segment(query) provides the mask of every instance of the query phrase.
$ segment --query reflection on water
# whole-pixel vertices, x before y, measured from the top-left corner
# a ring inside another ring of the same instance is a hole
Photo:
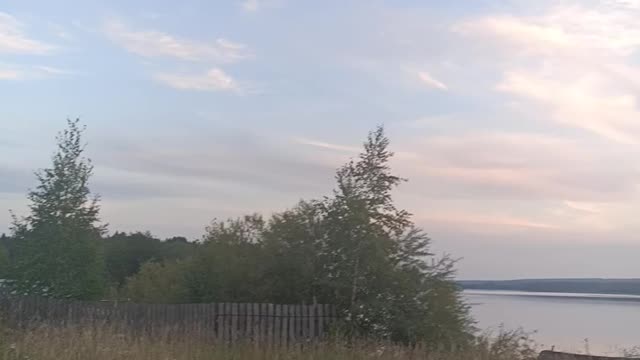
[[[523,292],[466,290],[465,295],[472,308],[473,314],[481,329],[496,328],[503,324],[508,328],[522,328],[528,331],[536,331],[534,337],[546,350],[554,346],[556,350],[584,353],[587,346],[592,354],[613,355],[620,354],[622,349],[628,349],[640,344],[640,296],[620,295],[541,293]]]

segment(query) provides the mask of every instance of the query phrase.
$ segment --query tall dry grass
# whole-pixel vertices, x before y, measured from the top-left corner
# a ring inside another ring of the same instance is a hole
[[[237,343],[233,345],[225,345],[204,339],[186,336],[177,336],[167,333],[163,336],[131,336],[110,327],[40,327],[19,331],[3,329],[0,334],[0,360],[184,360],[336,360],[359,360],[370,359],[389,360],[393,359],[430,360],[527,360],[535,358],[535,350],[530,341],[519,331],[502,331],[495,336],[481,336],[475,344],[456,351],[439,351],[429,350],[425,347],[407,347],[388,344],[362,341],[356,342],[334,341],[285,347],[254,343]]]

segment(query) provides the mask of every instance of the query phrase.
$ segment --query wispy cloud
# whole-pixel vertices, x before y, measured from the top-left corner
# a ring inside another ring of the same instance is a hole
[[[634,8],[636,2],[603,0],[588,8],[578,5],[554,6],[536,15],[491,15],[466,21],[456,26],[456,30],[469,37],[482,38],[495,62],[500,65],[503,76],[495,89],[521,100],[530,106],[525,111],[549,118],[565,126],[582,129],[617,143],[628,144],[640,144],[640,130],[637,89],[640,85],[640,72],[636,71],[634,56],[640,48],[640,28]]]
[[[130,52],[145,57],[170,57],[190,61],[203,61],[221,63],[232,63],[249,57],[250,53],[245,45],[221,38],[211,42],[206,42],[188,39],[155,30],[134,30],[119,21],[112,20],[107,22],[104,29],[109,38]]]
[[[218,184],[231,187],[246,187],[252,191],[258,188],[271,188],[280,192],[285,192],[295,189],[303,191],[321,189],[325,186],[320,179],[326,174],[330,182],[333,167],[306,157],[301,152],[291,151],[289,147],[284,147],[279,139],[266,136],[264,132],[254,133],[250,131],[230,131],[220,130],[213,133],[194,134],[190,132],[183,132],[190,135],[190,143],[178,149],[158,149],[133,138],[124,140],[121,136],[100,141],[103,151],[98,154],[95,160],[101,162],[102,166],[149,176],[145,178],[140,178],[141,182],[156,182],[152,178],[161,177],[168,180],[174,179],[174,185],[167,181],[168,186],[178,191],[189,192],[193,185],[175,188],[176,179],[187,181],[197,180],[197,184],[210,186]],[[168,141],[176,136],[175,131],[173,135],[158,135],[158,138]],[[300,194],[293,191],[290,195],[295,198]],[[234,194],[223,189],[222,194]],[[200,196],[208,193],[201,191]],[[234,161],[226,161],[232,157]]]
[[[360,148],[352,146],[348,146],[329,143],[315,140],[302,137],[295,137],[292,139],[294,143],[316,147],[326,149],[345,152],[356,153],[360,151]]]
[[[499,40],[502,44],[515,47],[518,51],[529,53],[548,53],[556,50],[562,48],[572,47],[578,45],[573,42],[575,39],[563,29],[556,26],[551,26],[534,22],[525,21],[512,15],[496,15],[473,20],[462,23],[455,27],[456,30],[464,34],[488,38],[490,40]]]
[[[34,80],[69,75],[74,73],[73,71],[47,66],[38,66],[40,65],[31,66],[11,64],[6,64],[0,63],[0,80],[12,80],[16,81],[23,80]]]
[[[599,135],[616,142],[627,144],[640,144],[640,124],[637,120],[640,116],[640,112],[637,107],[637,100],[636,95],[621,88],[611,89],[611,80],[615,81],[601,73],[591,72],[583,68],[584,73],[579,74],[567,64],[567,68],[563,71],[559,68],[547,71],[521,70],[506,73],[502,82],[498,85],[497,89],[528,100],[543,107],[550,113],[551,118],[562,124],[583,129]]]
[[[55,23],[50,23],[49,25],[48,23],[49,31],[59,38],[63,40],[68,40],[66,41],[73,39],[73,35],[63,26],[59,24]]]
[[[0,69],[0,80],[16,80],[21,79],[22,75],[19,71],[15,70],[12,70]]]
[[[553,229],[557,226],[550,224],[534,220],[506,215],[492,215],[463,212],[453,212],[449,213],[437,212],[439,213],[419,215],[416,218],[423,221],[458,224],[476,225],[486,225],[500,227],[532,228],[539,229]]]
[[[630,166],[624,162],[627,152],[611,148],[606,152],[601,151],[597,142],[592,143],[570,138],[539,134],[487,132],[474,132],[465,134],[433,136],[404,141],[403,148],[419,155],[415,158],[397,163],[410,178],[427,179],[442,189],[438,193],[454,196],[461,193],[472,193],[474,197],[547,200],[600,201],[604,199],[622,201],[635,194],[640,173],[636,167]]]
[[[594,203],[584,202],[568,201],[564,201],[565,205],[571,209],[583,212],[597,214],[602,212],[602,210],[598,204]]]
[[[246,11],[253,12],[258,11],[260,7],[260,3],[259,0],[244,0],[241,5],[244,10]]]
[[[154,79],[160,82],[180,90],[216,91],[227,91],[240,92],[242,89],[236,80],[218,68],[213,68],[203,74],[187,74],[161,73],[154,75]]]
[[[433,77],[432,75],[425,71],[421,71],[417,74],[420,81],[421,81],[428,86],[434,88],[442,90],[447,90],[448,88],[445,84],[438,80]]]
[[[36,71],[53,76],[71,75],[76,73],[74,71],[55,67],[49,66],[40,65],[32,67]]]
[[[56,48],[55,46],[29,37],[24,31],[25,26],[14,17],[6,13],[0,12],[0,53],[24,54],[43,55],[50,53]]]

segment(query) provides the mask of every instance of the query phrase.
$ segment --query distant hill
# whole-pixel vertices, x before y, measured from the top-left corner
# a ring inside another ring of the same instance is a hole
[[[457,282],[465,289],[488,290],[502,290],[519,291],[542,292],[584,293],[609,294],[617,294],[640,295],[640,279],[611,279],[589,278],[582,278],[580,279],[531,279],[509,280],[466,280]]]

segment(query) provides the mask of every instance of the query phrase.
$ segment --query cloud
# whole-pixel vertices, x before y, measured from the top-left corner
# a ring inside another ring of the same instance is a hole
[[[220,38],[213,42],[205,42],[177,37],[170,34],[154,30],[133,30],[123,23],[118,21],[108,21],[104,28],[109,38],[130,52],[145,57],[170,57],[188,61],[202,61],[220,63],[233,63],[251,56],[245,45]]]
[[[437,80],[431,75],[428,73],[424,71],[420,71],[419,73],[418,71],[418,77],[422,82],[430,87],[442,90],[447,90],[448,88],[445,84]]]
[[[627,150],[611,147],[604,153],[597,144],[572,138],[539,134],[499,132],[476,132],[455,135],[419,136],[407,139],[402,144],[402,150],[418,155],[413,158],[396,158],[396,165],[401,172],[418,184],[430,183],[432,194],[442,197],[458,197],[463,196],[479,199],[497,198],[519,200],[557,201],[561,199],[572,201],[623,201],[636,195],[636,185],[640,179],[640,168],[623,161],[628,155]],[[424,193],[429,187],[419,186],[415,191]]]
[[[341,162],[326,161],[311,149],[292,149],[290,141],[278,134],[270,134],[266,131],[226,130],[214,126],[194,132],[192,128],[175,128],[168,134],[155,128],[143,138],[130,133],[99,132],[92,137],[91,126],[88,132],[89,154],[95,166],[95,175],[90,183],[91,189],[103,197],[103,218],[110,223],[112,230],[142,229],[170,233],[177,231],[175,224],[180,223],[180,231],[188,235],[200,233],[202,228],[214,217],[224,218],[259,211],[266,215],[294,205],[302,198],[316,198],[331,191],[336,167]],[[24,215],[25,193],[36,180],[31,169],[22,167],[24,162],[7,163],[0,158],[0,198],[4,194],[16,195],[16,204],[0,200],[0,212],[12,207]],[[44,153],[34,154],[35,158],[47,165],[46,148]],[[23,146],[26,150],[37,148],[32,142]],[[157,144],[181,143],[181,146],[157,146]],[[24,155],[23,148],[12,151]],[[188,142],[181,142],[182,138],[189,138]],[[0,233],[4,224],[0,221]]]
[[[536,208],[533,202],[556,202],[565,199],[574,203],[606,201],[623,201],[636,194],[636,184],[640,179],[640,167],[627,164],[623,160],[629,155],[624,148],[609,147],[607,152],[600,151],[598,143],[562,136],[522,132],[476,131],[469,130],[463,133],[436,135],[405,134],[402,143],[392,146],[396,155],[393,159],[394,170],[400,175],[412,179],[406,186],[410,192],[440,199],[453,198],[486,199],[497,199],[529,202],[532,209]],[[360,147],[301,137],[292,137],[291,142],[317,149],[328,150],[327,156],[344,154],[340,157],[334,156],[336,166],[359,152]]]
[[[357,153],[362,149],[355,147],[351,146],[339,145],[305,138],[301,137],[295,137],[292,139],[294,143],[311,146],[319,148],[328,149],[338,151],[353,153]]]
[[[561,5],[548,8],[541,13],[520,16],[508,15],[491,15],[467,20],[453,27],[456,31],[468,37],[481,38],[502,76],[495,88],[526,105],[522,110],[542,118],[546,117],[566,127],[581,129],[613,142],[630,145],[640,144],[640,112],[638,108],[638,91],[640,87],[640,73],[635,68],[635,55],[640,48],[640,24],[637,20],[636,3],[627,1],[600,1],[588,8],[578,5]]]
[[[433,225],[453,231],[479,232],[489,228],[491,232],[502,233],[519,228],[546,230],[561,233],[591,232],[636,231],[637,227],[633,209],[640,205],[640,167],[628,163],[629,151],[627,145],[608,144],[606,140],[520,132],[470,131],[444,135],[411,136],[395,147],[403,152],[416,153],[416,157],[396,157],[393,161],[394,172],[410,180],[399,188],[398,201],[407,209],[419,209],[416,220],[423,221],[428,228]]]
[[[639,25],[635,22],[636,12],[617,6],[612,1],[596,1],[596,6],[586,7],[578,5],[560,5],[549,7],[541,14],[532,12],[528,15],[517,16],[506,14],[489,15],[465,21],[455,25],[454,30],[468,36],[483,38],[491,44],[497,45],[504,50],[527,56],[536,54],[551,55],[584,55],[590,53],[599,57],[613,55],[622,56],[632,54],[640,43]],[[594,50],[605,51],[601,54],[594,54]]]
[[[189,74],[159,73],[154,76],[155,80],[165,84],[176,89],[183,90],[214,91],[226,91],[239,92],[242,90],[238,82],[219,68],[212,68],[204,74],[197,74],[199,75]]]
[[[0,63],[0,80],[24,81],[25,80],[37,80],[73,74],[73,72],[71,71],[54,67],[37,65],[31,66],[11,64],[4,64]]]
[[[39,65],[37,66],[33,66],[33,69],[52,76],[69,75],[76,73],[73,71],[49,66]]]
[[[20,72],[16,70],[0,69],[0,80],[18,80],[23,76]]]
[[[240,3],[241,8],[246,12],[254,13],[267,8],[271,8],[278,7],[282,6],[283,0],[242,0]]]
[[[223,189],[235,187],[238,192],[248,191],[274,190],[280,193],[285,192],[296,198],[305,192],[321,189],[325,186],[320,179],[325,178],[331,181],[336,165],[326,163],[304,151],[292,151],[281,139],[248,131],[218,131],[214,133],[204,133],[200,135],[189,133],[190,143],[178,148],[159,148],[138,140],[117,138],[104,138],[97,144],[103,151],[93,158],[95,165],[119,171],[115,175],[132,174],[132,178],[144,183],[145,177],[152,178],[159,175],[159,180],[173,179],[174,185],[179,182],[185,186],[217,186]],[[171,136],[156,135],[154,143],[160,142],[169,143],[181,137],[178,133]],[[330,191],[330,185],[326,185],[325,191]]]
[[[569,201],[565,201],[564,204],[571,209],[583,212],[597,214],[602,212],[603,211],[599,205],[595,203],[583,202]]]
[[[422,221],[455,224],[494,226],[499,228],[508,227],[523,228],[546,229],[553,229],[557,227],[554,225],[527,219],[506,215],[490,215],[477,213],[459,212],[448,213],[438,212],[439,213],[432,214],[418,215],[415,219]]]
[[[616,142],[627,144],[638,144],[640,140],[640,125],[637,121],[640,117],[635,94],[619,89],[612,89],[610,85],[611,79],[603,74],[585,69],[578,66],[585,73],[575,74],[579,71],[567,69],[562,72],[558,67],[547,71],[521,70],[506,73],[502,82],[496,86],[498,90],[526,99],[547,109],[553,119],[562,124],[583,129]]]
[[[244,0],[241,5],[244,10],[249,12],[253,12],[258,11],[260,7],[260,3],[259,0]]]
[[[21,54],[43,55],[51,53],[57,47],[28,37],[24,32],[24,28],[25,26],[14,17],[6,13],[0,12],[0,53]]]
[[[553,26],[528,22],[511,15],[498,15],[483,18],[462,23],[455,27],[455,30],[464,34],[487,38],[490,40],[500,40],[502,44],[515,47],[519,50],[529,53],[547,53],[560,48],[564,48],[575,46],[574,40],[564,29]]]
[[[638,0],[604,0],[603,3],[613,7],[619,7],[617,8],[627,9],[640,10],[640,1]]]

